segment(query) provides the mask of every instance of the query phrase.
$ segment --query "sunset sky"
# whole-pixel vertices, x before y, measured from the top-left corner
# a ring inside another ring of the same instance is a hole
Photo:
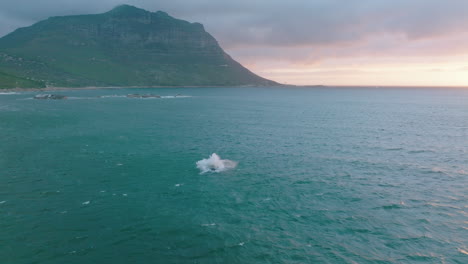
[[[177,18],[204,24],[207,31],[213,35],[230,55],[259,75],[282,83],[297,84],[396,86],[468,86],[468,1],[464,0],[291,0],[240,0],[232,1],[210,0],[124,0],[43,0],[39,1],[23,0],[1,0],[0,5],[0,37],[19,27],[27,26],[50,16],[97,13],[105,12],[119,4],[129,4],[152,11],[162,10]]]

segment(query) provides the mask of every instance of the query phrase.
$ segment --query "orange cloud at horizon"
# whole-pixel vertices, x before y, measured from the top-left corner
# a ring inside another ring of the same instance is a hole
[[[468,34],[458,34],[451,34],[422,39],[410,39],[404,36],[396,34],[383,34],[359,41],[342,45],[334,45],[295,47],[279,47],[267,48],[245,47],[248,52],[233,49],[233,53],[238,55],[239,60],[254,72],[264,77],[282,83],[298,85],[303,85],[376,86],[433,86],[468,87]]]
[[[341,66],[333,66],[324,64],[316,65],[306,65],[299,67],[297,65],[284,68],[271,68],[265,67],[259,70],[255,65],[251,68],[263,77],[287,84],[304,85],[335,85],[342,86],[351,85],[374,86],[445,86],[468,87],[468,64],[464,64],[463,61],[457,62],[425,64],[413,63],[400,63],[384,64],[370,60],[367,64],[346,64],[343,62]],[[336,63],[340,63],[339,58]],[[468,62],[468,55],[466,59]]]

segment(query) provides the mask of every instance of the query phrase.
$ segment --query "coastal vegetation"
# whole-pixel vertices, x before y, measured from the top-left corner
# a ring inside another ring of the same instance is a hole
[[[151,12],[128,5],[121,5],[108,12],[100,14],[53,17],[39,22],[29,27],[20,28],[0,39],[0,88],[24,87],[39,88],[43,87],[132,86],[228,86],[251,85],[275,85],[276,83],[256,75],[231,58],[220,46],[214,37],[207,33],[202,24],[192,23],[174,18],[163,12]]]

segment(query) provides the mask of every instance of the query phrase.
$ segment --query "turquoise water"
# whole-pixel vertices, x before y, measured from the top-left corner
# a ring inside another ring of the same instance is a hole
[[[468,263],[468,89],[266,88],[183,88],[177,89],[136,89],[69,91],[53,92],[70,96],[69,100],[31,100],[36,93],[0,94],[0,263],[32,263]],[[201,174],[195,163],[208,157],[213,153],[238,163],[235,168]],[[144,99],[121,97],[130,93],[150,93],[164,95],[184,94],[191,97]]]

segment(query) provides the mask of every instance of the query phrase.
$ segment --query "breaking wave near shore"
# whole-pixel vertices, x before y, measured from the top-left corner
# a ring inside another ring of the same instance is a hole
[[[201,174],[208,173],[206,172],[219,173],[228,170],[233,169],[237,166],[238,162],[232,161],[233,160],[222,159],[215,153],[213,153],[209,158],[200,160],[201,161],[196,162],[196,165],[198,169],[200,169]]]

